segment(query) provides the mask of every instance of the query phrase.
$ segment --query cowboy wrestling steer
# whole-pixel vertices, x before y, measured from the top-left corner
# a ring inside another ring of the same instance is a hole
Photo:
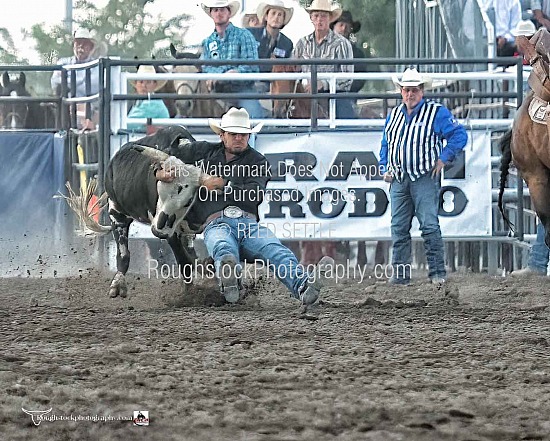
[[[105,187],[109,200],[109,214],[111,221],[111,227],[117,246],[117,272],[111,283],[109,293],[111,297],[124,297],[128,294],[125,276],[129,266],[130,256],[128,245],[128,236],[130,224],[135,220],[150,224],[154,235],[167,240],[181,269],[185,265],[193,263],[195,258],[194,250],[188,246],[188,235],[193,233],[195,226],[187,224],[185,218],[194,202],[199,186],[203,185],[210,190],[211,183],[210,176],[197,167],[183,162],[169,153],[177,151],[179,145],[195,139],[183,127],[169,127],[161,129],[155,134],[126,144],[112,158],[107,168],[105,178]],[[170,182],[163,182],[156,178],[166,170],[170,170],[174,179]],[[182,270],[179,274],[187,274]]]

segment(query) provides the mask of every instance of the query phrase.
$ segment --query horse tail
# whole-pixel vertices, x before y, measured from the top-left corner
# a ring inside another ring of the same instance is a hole
[[[501,150],[500,179],[500,183],[498,199],[498,207],[503,219],[513,233],[513,225],[505,214],[503,198],[506,184],[509,173],[509,168],[512,161],[512,152],[511,148],[512,142],[512,129],[509,129],[503,136],[499,144]]]

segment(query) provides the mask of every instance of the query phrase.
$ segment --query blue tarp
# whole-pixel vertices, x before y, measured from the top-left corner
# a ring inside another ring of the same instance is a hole
[[[38,132],[0,132],[0,238],[8,238],[12,240],[23,234],[41,235],[46,234],[51,237],[60,237],[66,215],[66,202],[52,197],[59,192],[64,190],[64,149],[65,137],[58,134]]]

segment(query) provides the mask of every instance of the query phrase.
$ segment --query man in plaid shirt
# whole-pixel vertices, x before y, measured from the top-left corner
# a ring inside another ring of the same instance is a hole
[[[330,24],[337,21],[343,10],[329,0],[313,0],[309,8],[305,8],[314,26],[314,32],[301,38],[295,46],[292,57],[306,59],[341,59],[346,60],[353,59],[353,52],[351,44],[346,38],[333,32],[330,28]],[[336,118],[355,118],[354,110],[349,100],[339,99],[336,103]],[[333,65],[317,65],[317,72],[333,72],[354,73],[354,64]],[[337,79],[337,92],[349,92],[352,83],[352,79]],[[329,92],[328,80],[319,80],[316,89],[324,93]],[[302,65],[301,72],[311,72],[311,65]],[[312,88],[309,83],[304,86],[305,92],[310,92]]]
[[[251,33],[247,30],[234,26],[230,21],[240,8],[240,1],[216,0],[201,4],[202,9],[214,20],[215,31],[201,43],[203,47],[201,58],[205,60],[228,60],[247,59],[258,60],[257,42]],[[218,81],[208,80],[209,90],[222,93],[241,93],[252,91],[254,81]],[[227,65],[216,66],[206,65],[202,66],[202,71],[206,73],[252,73],[259,72],[259,67],[255,65],[240,65],[228,63]],[[260,118],[265,115],[258,99],[237,99],[227,103],[233,106],[245,108],[252,118]]]

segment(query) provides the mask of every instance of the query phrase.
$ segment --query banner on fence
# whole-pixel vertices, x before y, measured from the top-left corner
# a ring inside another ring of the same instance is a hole
[[[282,240],[304,239],[308,238],[313,240],[390,239],[390,218],[389,184],[383,182],[379,169],[378,159],[382,132],[327,132],[321,133],[287,134],[259,134],[254,141],[255,148],[266,156],[271,165],[273,176],[267,187],[266,199],[260,207],[260,221],[268,227]],[[492,234],[491,217],[491,173],[490,132],[480,131],[469,131],[470,138],[463,155],[444,171],[440,201],[440,223],[445,238],[485,237]],[[133,222],[130,237],[152,237],[149,226]],[[413,221],[412,236],[420,236],[416,217]],[[215,143],[219,138],[213,134],[199,137]]]
[[[272,167],[273,178],[268,185],[267,200],[261,205],[260,218],[281,239],[390,239],[390,216],[389,185],[382,180],[378,160],[381,138],[381,132],[344,133],[327,133],[260,135],[256,141],[256,148],[267,157]],[[469,132],[471,138],[462,155],[444,171],[440,201],[440,222],[444,237],[477,237],[491,235],[491,186],[490,135],[488,131]],[[419,236],[418,222],[414,218],[412,236]]]

